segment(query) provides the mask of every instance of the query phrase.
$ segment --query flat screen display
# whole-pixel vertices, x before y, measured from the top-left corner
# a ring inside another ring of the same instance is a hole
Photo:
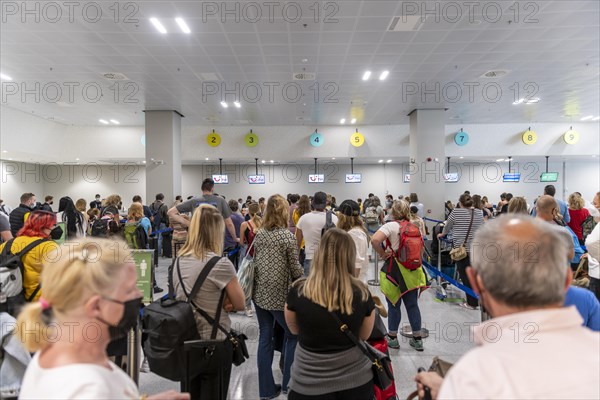
[[[445,182],[450,183],[455,183],[459,181],[459,178],[458,173],[446,173],[445,175],[444,173]]]
[[[411,178],[411,177],[410,173],[408,173],[404,175],[404,183],[409,183]]]
[[[212,178],[215,184],[228,184],[228,175],[212,175]]]
[[[544,174],[543,172],[540,178],[540,182],[557,182],[559,173],[557,172],[545,172]]]
[[[361,183],[362,177],[362,175],[360,174],[346,174],[345,182],[348,183]]]
[[[503,176],[503,182],[518,182],[520,181],[521,173],[505,173]]]
[[[308,182],[311,183],[323,183],[324,181],[324,174],[310,174],[308,178]]]
[[[248,176],[248,183],[251,184],[265,184],[265,175],[252,175]]]

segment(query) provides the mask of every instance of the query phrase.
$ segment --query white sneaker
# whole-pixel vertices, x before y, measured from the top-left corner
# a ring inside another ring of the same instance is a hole
[[[253,317],[254,314],[252,308],[247,308],[245,311],[246,316],[249,317]]]
[[[140,368],[140,372],[145,373],[149,373],[150,371],[149,365],[146,357],[144,357],[143,361]]]

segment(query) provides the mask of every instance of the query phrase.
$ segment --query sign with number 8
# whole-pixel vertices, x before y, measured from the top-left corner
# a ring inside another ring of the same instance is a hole
[[[563,138],[566,143],[570,145],[576,144],[579,140],[579,134],[578,132],[571,129],[564,134]]]
[[[532,145],[536,143],[537,141],[537,135],[534,131],[530,130],[527,130],[527,131],[523,133],[522,138],[523,143],[527,145]]]

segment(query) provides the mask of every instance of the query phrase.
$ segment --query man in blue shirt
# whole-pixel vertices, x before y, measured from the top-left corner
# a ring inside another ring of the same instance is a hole
[[[600,331],[600,304],[593,293],[586,289],[574,286],[570,286],[567,291],[564,306],[570,306],[574,305],[584,320],[583,326],[585,326],[595,331]]]
[[[565,201],[555,198],[555,200],[559,207],[559,212],[562,217],[562,221],[566,224],[570,222],[570,216],[567,203]],[[550,196],[554,198],[556,191],[555,185],[547,185],[544,189],[544,195]],[[535,207],[530,214],[535,217],[537,215],[537,211]],[[539,202],[539,197],[538,200]]]

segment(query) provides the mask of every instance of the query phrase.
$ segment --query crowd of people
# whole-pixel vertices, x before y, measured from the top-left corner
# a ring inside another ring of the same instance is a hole
[[[429,236],[424,206],[415,193],[397,198],[387,193],[383,202],[371,192],[365,199],[338,201],[328,193],[273,195],[267,198],[226,199],[214,193],[214,181],[206,178],[201,185],[201,195],[184,200],[179,195],[170,206],[160,192],[148,206],[136,195],[126,211],[120,195],[96,196],[92,202],[62,197],[55,213],[51,195],[40,205],[33,193],[24,193],[13,210],[0,199],[0,252],[4,258],[8,253],[20,256],[23,267],[23,294],[1,310],[17,318],[16,337],[32,355],[22,381],[10,380],[22,398],[140,398],[137,387],[108,356],[121,354],[113,348],[136,323],[142,304],[134,266],[126,249],[149,248],[151,235],[158,255],[173,259],[171,282],[175,298],[186,302],[195,281],[207,267],[208,277],[192,301],[210,317],[194,313],[199,337],[227,342],[225,333],[231,326],[230,313],[240,311],[258,321],[259,335],[256,363],[260,399],[273,399],[284,393],[291,399],[371,399],[375,395],[370,361],[339,328],[338,320],[356,337],[366,341],[371,336],[380,300],[371,294],[365,282],[369,264],[376,252],[378,259],[409,271],[397,298],[386,297],[388,318],[385,348],[399,349],[398,331],[404,302],[411,331],[410,348],[424,351],[419,295],[429,279],[424,268],[403,266],[408,232],[416,231],[419,239]],[[463,307],[468,310],[484,309],[492,318],[475,329],[477,348],[465,355],[444,379],[432,373],[420,373],[415,377],[421,397],[428,387],[434,398],[567,398],[600,397],[598,385],[564,385],[563,370],[578,371],[572,381],[598,382],[599,333],[600,329],[600,191],[590,203],[577,192],[570,195],[567,203],[555,197],[556,189],[550,184],[531,205],[524,198],[504,192],[495,206],[486,197],[463,192],[456,204],[445,202],[446,218],[436,239],[451,238],[451,247],[465,250],[465,256],[455,262],[461,282],[478,295],[467,295]],[[146,398],[177,399],[193,398],[226,399],[230,380],[232,347],[223,345],[218,378],[208,373],[196,375],[186,386],[189,395],[171,391]],[[254,270],[251,301],[247,300],[236,274],[243,259],[251,259]],[[522,337],[527,335],[527,322],[537,324],[540,343],[529,345],[523,340],[512,340],[515,322]],[[281,331],[281,382],[276,382],[273,369],[276,330]],[[571,286],[573,271],[586,263],[589,291]],[[492,322],[498,324],[505,335],[495,343],[485,342],[485,326]],[[48,340],[50,333],[77,322],[71,339]],[[98,326],[101,341],[86,341],[86,325]],[[499,249],[498,258],[485,253],[491,244]],[[54,242],[63,236],[69,243],[59,246]],[[88,249],[95,242],[98,255]],[[43,339],[31,340],[32,331]],[[77,371],[77,379],[72,379],[70,371]],[[562,368],[551,368],[557,360]],[[163,290],[155,284],[155,294]],[[569,351],[559,350],[569,343]]]

